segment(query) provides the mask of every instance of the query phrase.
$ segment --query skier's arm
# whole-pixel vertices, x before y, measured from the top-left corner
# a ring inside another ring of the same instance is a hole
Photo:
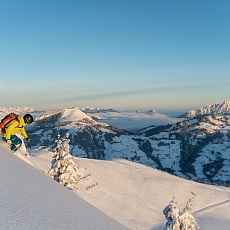
[[[23,137],[26,139],[28,138],[28,136],[24,128],[25,127],[21,128],[21,131],[20,131]]]

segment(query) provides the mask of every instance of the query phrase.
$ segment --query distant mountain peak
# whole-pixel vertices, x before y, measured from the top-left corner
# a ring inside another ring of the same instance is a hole
[[[119,112],[111,108],[109,109],[98,108],[90,107],[83,107],[85,108],[81,108],[80,110],[86,113],[95,113],[110,112]]]
[[[135,112],[140,113],[157,113],[157,111],[153,109],[146,111],[142,110],[138,110]]]
[[[225,114],[229,115],[230,113],[230,101],[227,101],[227,100],[219,104],[208,105],[197,110],[190,110],[187,112],[179,116],[181,118],[192,118],[201,116],[206,115],[211,115],[215,113],[220,114]]]
[[[157,113],[157,111],[153,109],[148,111],[146,112],[148,113]]]
[[[30,107],[0,107],[0,113],[8,114],[9,113],[14,112],[19,114],[24,113],[35,112],[35,109],[34,109]]]
[[[68,121],[72,121],[70,122],[86,119],[92,120],[91,117],[88,116],[78,108],[77,107],[73,107],[75,108],[65,109],[63,111],[61,120]]]
[[[230,101],[224,101],[220,106],[221,109],[227,109],[225,110],[230,111]]]

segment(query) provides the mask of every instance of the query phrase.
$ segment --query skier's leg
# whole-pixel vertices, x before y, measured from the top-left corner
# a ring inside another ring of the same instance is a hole
[[[11,146],[11,150],[13,153],[18,150],[18,149],[21,145],[22,144],[22,140],[18,137],[16,135],[12,135],[10,139],[11,139],[12,143]]]

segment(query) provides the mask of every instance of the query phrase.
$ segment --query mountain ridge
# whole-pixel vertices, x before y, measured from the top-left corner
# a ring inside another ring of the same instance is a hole
[[[196,110],[190,110],[187,112],[177,117],[182,118],[193,118],[205,115],[211,115],[216,113],[219,114],[225,115],[230,115],[230,101],[225,101],[219,104],[216,104],[208,105]]]

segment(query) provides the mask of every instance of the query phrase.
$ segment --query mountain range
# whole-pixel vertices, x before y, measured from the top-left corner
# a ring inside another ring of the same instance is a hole
[[[52,150],[54,148],[58,133],[63,136],[68,132],[70,135],[70,151],[73,156],[92,159],[109,160],[117,158],[122,158],[161,170],[183,178],[205,183],[220,184],[226,186],[230,186],[230,116],[227,112],[229,111],[230,103],[226,101],[219,105],[216,104],[204,107],[198,111],[210,111],[204,114],[190,118],[179,118],[176,123],[172,123],[161,125],[157,125],[152,121],[153,125],[144,128],[135,132],[131,132],[110,124],[101,122],[100,118],[95,119],[92,112],[90,116],[78,108],[65,109],[50,113],[39,112],[34,112],[35,122],[27,128],[32,141],[27,144],[29,149],[33,150],[39,148],[48,148]],[[117,111],[109,110],[108,113],[117,113]],[[104,109],[102,113],[107,113]],[[133,119],[134,124],[136,119]],[[209,108],[208,110],[203,108]]]

